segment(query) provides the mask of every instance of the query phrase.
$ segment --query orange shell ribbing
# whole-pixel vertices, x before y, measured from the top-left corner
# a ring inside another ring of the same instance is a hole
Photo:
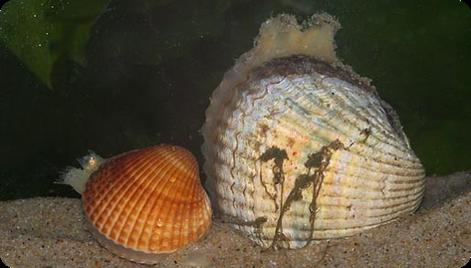
[[[191,242],[199,239],[205,234],[211,224],[211,208],[209,200],[200,182],[199,177],[198,165],[194,156],[188,151],[180,147],[168,145],[159,145],[122,154],[110,159],[105,163],[90,177],[83,195],[83,202],[85,213],[96,231],[103,236],[126,249],[144,253],[164,253],[171,252],[184,247]]]

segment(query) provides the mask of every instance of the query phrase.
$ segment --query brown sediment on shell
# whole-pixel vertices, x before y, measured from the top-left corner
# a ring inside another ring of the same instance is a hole
[[[334,64],[327,63],[313,57],[308,57],[304,55],[294,55],[281,58],[275,58],[253,69],[247,76],[245,80],[237,85],[238,88],[250,88],[250,83],[275,76],[279,76],[284,77],[292,75],[299,75],[314,74],[331,78],[334,77],[352,84],[360,89],[376,96],[380,99],[382,107],[385,111],[392,126],[396,132],[403,139],[407,141],[407,137],[403,135],[403,128],[395,111],[389,104],[379,98],[376,88],[370,83],[371,81],[367,78],[362,77],[354,72],[350,67],[338,61]]]
[[[355,73],[350,68],[346,68],[346,65],[337,63],[338,64],[330,64],[317,59],[313,57],[308,57],[305,55],[293,55],[285,57],[273,59],[256,68],[248,75],[251,77],[244,82],[248,84],[250,80],[261,80],[275,75],[279,75],[283,76],[316,73],[329,77],[335,77],[339,79],[350,83],[356,86],[373,94],[377,94],[375,87],[370,84],[370,80],[362,77]]]
[[[201,238],[207,231],[211,222],[211,209],[209,200],[200,182],[197,162],[194,156],[184,148],[170,145],[159,145],[125,153],[107,160],[90,178],[86,185],[86,189],[82,196],[85,214],[91,225],[92,232],[103,245],[116,254],[137,262],[152,263],[152,255],[176,251]]]
[[[271,243],[270,248],[275,249],[287,247],[279,244],[288,239],[283,234],[283,216],[290,208],[291,204],[295,201],[302,199],[302,192],[312,185],[313,189],[311,202],[309,206],[309,221],[311,226],[311,230],[309,242],[313,239],[314,227],[315,220],[317,209],[316,202],[319,195],[323,180],[325,171],[329,165],[332,154],[339,149],[348,150],[338,139],[329,144],[322,147],[320,151],[309,155],[307,160],[304,165],[307,169],[306,174],[302,174],[297,177],[293,186],[286,199],[283,204],[283,199],[280,200],[280,209],[276,223],[275,233]],[[283,160],[288,158],[278,157],[278,162],[275,166],[282,166]],[[270,151],[283,152],[285,156],[287,151],[272,147]],[[283,181],[281,187],[281,196],[283,196]],[[282,168],[280,168],[281,175],[284,179]],[[315,169],[315,170],[311,175],[311,169]]]

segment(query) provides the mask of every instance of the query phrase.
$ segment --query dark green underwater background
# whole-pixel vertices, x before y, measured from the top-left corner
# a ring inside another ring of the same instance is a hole
[[[381,96],[396,109],[414,149],[425,165],[428,174],[443,174],[471,169],[471,9],[459,0],[379,1],[337,0],[309,1],[305,0],[251,1],[148,1],[11,0],[0,11],[0,200],[40,196],[78,196],[70,188],[52,183],[66,166],[77,165],[76,158],[84,156],[89,148],[105,158],[132,149],[160,143],[174,143],[188,148],[203,162],[200,147],[203,141],[199,132],[211,93],[239,55],[251,48],[260,24],[269,17],[283,12],[295,14],[301,21],[316,12],[325,11],[337,17],[343,27],[337,34],[338,55],[358,73],[372,79]]]

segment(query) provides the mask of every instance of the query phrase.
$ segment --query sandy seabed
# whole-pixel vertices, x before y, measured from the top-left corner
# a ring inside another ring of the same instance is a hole
[[[462,267],[471,260],[471,172],[462,172],[443,177],[427,177],[426,191],[423,203],[415,214],[405,216],[394,222],[348,238],[319,242],[302,249],[292,250],[264,251],[226,224],[216,220],[204,239],[177,253],[162,255],[161,260],[155,267]],[[149,267],[145,265],[133,263],[113,255],[99,245],[87,230],[79,199],[65,198],[33,198],[0,202],[0,258],[8,267]]]

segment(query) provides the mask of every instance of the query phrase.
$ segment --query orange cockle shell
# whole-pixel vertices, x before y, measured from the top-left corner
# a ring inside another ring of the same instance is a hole
[[[208,231],[211,221],[211,205],[206,193],[200,182],[198,164],[194,156],[184,148],[170,145],[159,145],[125,153],[109,159],[92,174],[87,182],[82,196],[85,213],[91,225],[91,230],[101,243],[107,248],[116,254],[137,262],[154,263],[155,254],[173,252],[202,237]]]

